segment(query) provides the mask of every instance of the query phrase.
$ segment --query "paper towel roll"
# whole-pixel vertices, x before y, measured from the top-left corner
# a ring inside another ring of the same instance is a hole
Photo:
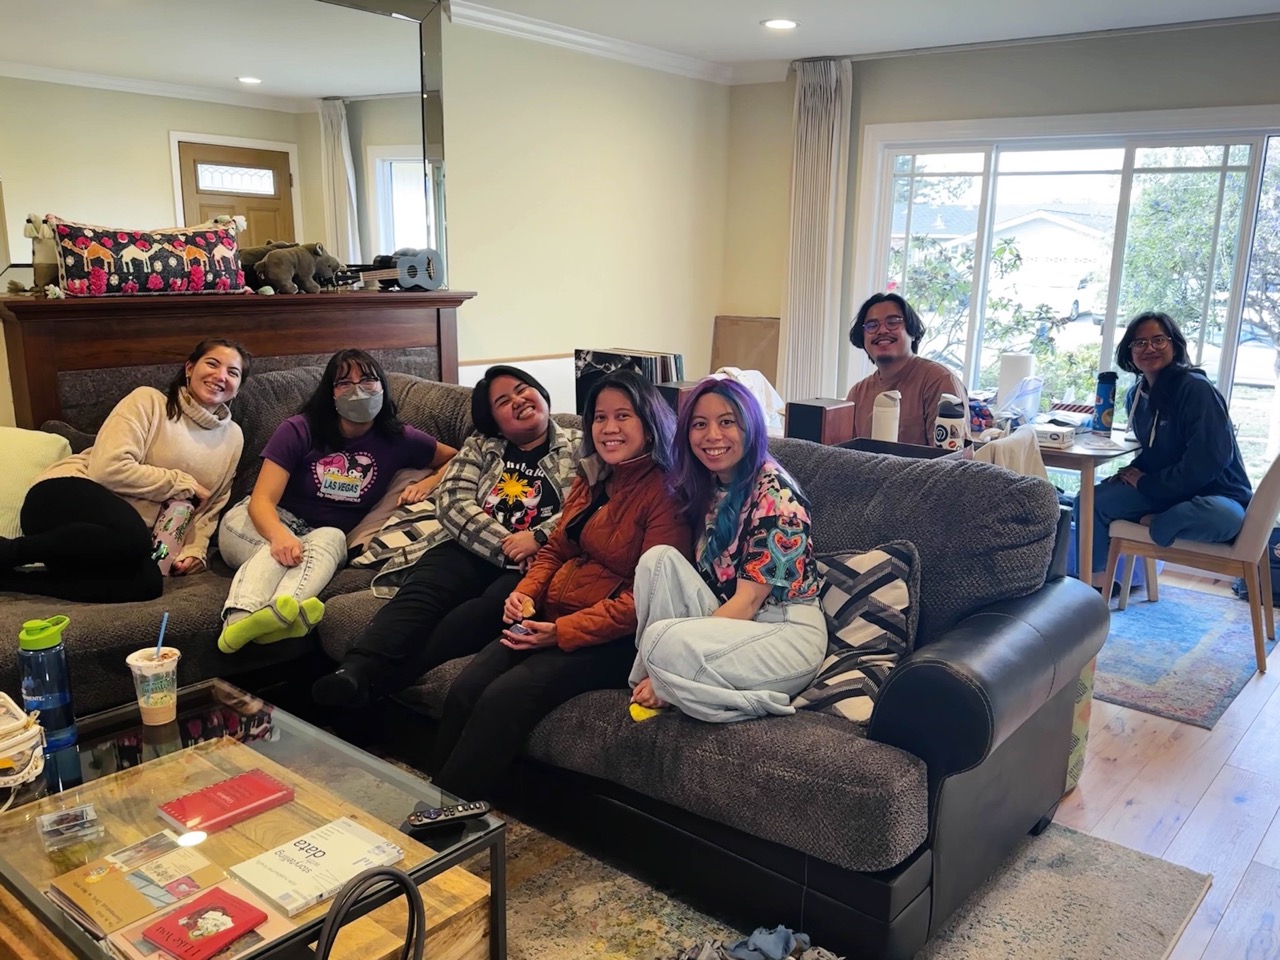
[[[1002,405],[1012,395],[1019,384],[1024,378],[1034,376],[1035,372],[1034,356],[1027,353],[1005,353],[1000,355],[997,403]]]
[[[876,398],[873,404],[872,421],[872,439],[881,441],[898,442],[899,420],[901,392],[894,390],[880,393]]]

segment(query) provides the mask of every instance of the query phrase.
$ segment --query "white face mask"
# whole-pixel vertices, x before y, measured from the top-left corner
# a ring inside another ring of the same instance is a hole
[[[373,421],[381,410],[383,403],[383,392],[370,393],[358,385],[350,394],[334,398],[336,409],[341,417],[355,423],[368,423]]]

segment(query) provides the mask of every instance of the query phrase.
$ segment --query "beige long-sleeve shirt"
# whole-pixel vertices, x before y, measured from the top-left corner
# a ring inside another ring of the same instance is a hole
[[[153,526],[166,500],[193,496],[198,484],[210,491],[210,497],[198,505],[178,559],[193,557],[206,560],[208,545],[219,516],[227,504],[234,475],[243,447],[243,434],[224,405],[214,412],[196,403],[183,388],[179,398],[181,416],[175,421],[166,416],[166,395],[151,387],[138,387],[117,404],[99,430],[93,447],[50,466],[36,481],[57,477],[83,477],[94,481],[131,503],[148,526]]]

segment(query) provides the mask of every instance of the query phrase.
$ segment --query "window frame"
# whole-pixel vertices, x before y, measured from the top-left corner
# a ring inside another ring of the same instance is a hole
[[[894,159],[895,154],[983,152],[982,208],[988,221],[994,212],[989,196],[994,184],[996,150],[1122,148],[1126,149],[1113,250],[1124,251],[1136,149],[1158,139],[1161,146],[1198,145],[1219,140],[1251,144],[1252,151],[1242,200],[1241,245],[1234,265],[1223,344],[1219,386],[1229,401],[1239,336],[1242,302],[1261,187],[1267,137],[1280,135],[1280,104],[1230,108],[1201,108],[1088,115],[999,118],[868,124],[863,130],[852,192],[858,213],[846,271],[852,309],[881,287],[884,251],[888,250],[892,232]],[[982,332],[978,311],[985,289],[986,270],[982,270],[970,303],[970,329],[976,333],[966,344],[963,378],[969,386],[976,382]],[[841,335],[840,396],[871,371],[866,354],[847,345],[847,329]],[[1124,254],[1113,257],[1106,315],[1116,316]],[[1114,362],[1115,324],[1104,322],[1100,358],[1100,369],[1110,369]],[[992,224],[984,221],[980,226],[978,258]]]
[[[365,176],[368,201],[370,240],[377,251],[389,254],[395,249],[391,183],[391,163],[399,161],[416,161],[424,164],[426,174],[431,178],[432,192],[427,198],[427,246],[440,252],[434,241],[439,232],[432,220],[432,211],[437,210],[440,190],[435,180],[440,163],[423,150],[421,143],[401,145],[371,145],[366,148],[366,167]]]

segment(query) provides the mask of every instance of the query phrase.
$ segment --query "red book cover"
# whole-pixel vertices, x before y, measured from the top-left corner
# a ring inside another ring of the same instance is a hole
[[[158,809],[160,816],[179,831],[201,831],[211,833],[250,818],[294,799],[294,789],[261,771],[256,769],[222,781],[160,805]]]
[[[143,934],[146,939],[165,952],[181,960],[207,960],[226,946],[267,921],[267,914],[262,910],[221,889],[213,889],[183,907],[145,928]]]

